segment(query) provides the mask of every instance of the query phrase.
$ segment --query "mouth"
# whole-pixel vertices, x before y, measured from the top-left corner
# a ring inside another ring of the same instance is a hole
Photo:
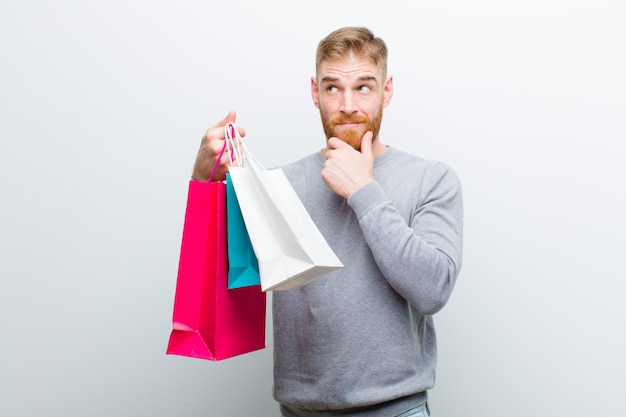
[[[334,124],[336,125],[334,126],[337,127],[345,129],[351,129],[359,126],[363,123],[361,122],[342,122]]]

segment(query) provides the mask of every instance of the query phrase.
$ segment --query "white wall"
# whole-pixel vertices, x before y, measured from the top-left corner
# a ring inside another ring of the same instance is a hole
[[[440,346],[438,385],[430,394],[434,416],[618,415],[626,376],[624,239],[626,106],[624,7],[621,1],[580,0],[396,2],[338,1],[299,2],[117,1],[8,1],[0,7],[0,416],[278,416],[277,407],[271,397],[271,338],[263,351],[217,363],[166,355],[187,183],[201,134],[234,107],[248,133],[248,144],[268,167],[285,163],[324,146],[317,113],[310,100],[309,85],[316,42],[337,26],[367,25],[389,42],[391,74],[395,76],[396,96],[385,114],[382,141],[417,154],[450,163],[463,178],[466,212],[465,264],[450,304],[437,317]]]

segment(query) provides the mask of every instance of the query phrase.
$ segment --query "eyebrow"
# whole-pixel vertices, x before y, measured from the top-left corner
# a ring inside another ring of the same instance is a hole
[[[338,77],[330,76],[326,76],[322,78],[321,83],[329,83],[338,82],[339,78]],[[357,78],[358,81],[369,81],[376,80],[376,77],[372,75],[364,75]]]

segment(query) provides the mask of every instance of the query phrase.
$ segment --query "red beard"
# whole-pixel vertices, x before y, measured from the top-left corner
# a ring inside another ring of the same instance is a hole
[[[361,145],[361,140],[367,131],[372,131],[374,140],[377,138],[382,120],[382,115],[383,107],[382,104],[375,118],[372,120],[366,115],[346,115],[338,117],[329,121],[320,110],[321,117],[324,131],[327,138],[336,137],[347,143],[359,152]],[[338,128],[337,125],[342,123],[362,123],[359,127],[351,129]]]

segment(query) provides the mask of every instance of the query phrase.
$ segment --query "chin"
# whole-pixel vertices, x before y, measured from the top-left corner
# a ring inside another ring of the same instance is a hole
[[[336,131],[335,133],[336,137],[340,138],[340,139],[349,144],[354,148],[358,147],[360,148],[361,141],[367,130],[359,129],[345,129],[347,130]]]

